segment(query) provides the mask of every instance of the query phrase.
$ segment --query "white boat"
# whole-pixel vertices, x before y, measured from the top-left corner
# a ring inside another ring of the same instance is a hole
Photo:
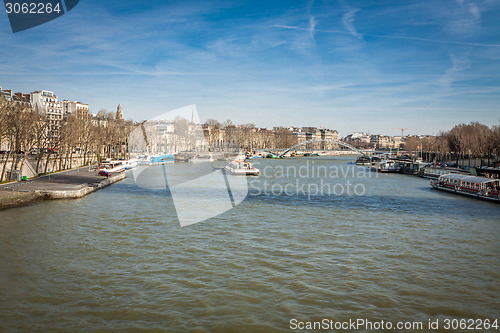
[[[255,175],[255,176],[259,175],[260,171],[260,170],[252,166],[252,164],[248,162],[242,161],[232,161],[227,165],[225,166],[225,170],[231,174],[236,175]]]
[[[189,162],[193,163],[208,162],[213,162],[214,160],[211,155],[196,155],[189,159]]]
[[[138,163],[136,159],[125,160],[125,165],[124,169],[127,170],[133,169],[133,168],[137,167]]]
[[[112,160],[110,161],[106,161],[102,163],[99,167],[100,172],[101,171],[105,171],[109,173],[121,172],[125,170],[126,161],[124,160],[118,160],[114,161]]]
[[[371,168],[371,169],[376,171],[379,172],[398,172],[399,170],[396,161],[392,160],[383,160],[381,161],[372,163]]]
[[[175,159],[174,155],[168,154],[165,154],[161,155],[143,155],[138,157],[137,160],[137,164],[140,165],[152,166],[153,165],[160,165],[165,164],[174,163]]]
[[[433,188],[449,192],[492,201],[500,202],[500,179],[495,179],[483,177],[465,175],[461,174],[450,173],[448,174],[442,175],[437,179],[431,179],[430,184]]]

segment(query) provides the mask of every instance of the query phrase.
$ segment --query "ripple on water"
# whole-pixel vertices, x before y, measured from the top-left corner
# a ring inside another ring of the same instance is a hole
[[[127,180],[76,201],[56,201],[0,212],[0,295],[0,331],[73,331],[244,332],[287,332],[290,318],[347,320],[355,318],[392,321],[450,317],[454,318],[495,317],[500,312],[499,206],[431,191],[427,180],[397,175],[385,175],[379,178],[361,179],[367,190],[366,196],[320,196],[252,195],[234,209],[200,224],[180,229],[168,190],[150,192],[135,187]],[[289,180],[271,180],[284,184]]]

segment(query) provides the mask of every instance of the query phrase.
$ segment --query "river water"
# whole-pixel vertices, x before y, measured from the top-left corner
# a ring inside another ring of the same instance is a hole
[[[132,177],[78,200],[51,201],[0,212],[0,331],[101,332],[113,331],[200,332],[289,332],[293,323],[332,320],[336,322],[364,319],[374,322],[423,322],[423,331],[428,331],[428,322],[438,320],[441,330],[446,319],[495,319],[500,317],[500,205],[431,190],[427,179],[395,174],[376,174],[354,165],[352,157],[321,157],[258,161],[257,165],[264,173],[257,177],[248,177],[250,195],[235,208],[203,222],[180,227],[169,190],[153,190],[137,186]],[[165,167],[180,168],[182,163]]]

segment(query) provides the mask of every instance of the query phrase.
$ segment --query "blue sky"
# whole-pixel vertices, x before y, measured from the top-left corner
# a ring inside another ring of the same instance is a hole
[[[196,104],[201,120],[211,118],[266,127],[275,125],[320,126],[336,129],[343,135],[356,131],[397,135],[400,127],[408,128],[408,134],[435,134],[462,122],[478,121],[490,125],[500,124],[500,2],[495,0],[389,1],[112,1],[80,0],[79,4],[67,14],[46,24],[18,33],[12,34],[5,11],[0,14],[0,85],[7,89],[28,92],[40,89],[53,90],[61,99],[78,100],[89,104],[92,113],[102,108],[113,112],[121,102],[126,117],[138,121],[151,118],[158,114],[190,104]]]

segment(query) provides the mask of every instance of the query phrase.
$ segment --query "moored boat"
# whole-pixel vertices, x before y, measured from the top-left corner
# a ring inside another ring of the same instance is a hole
[[[265,157],[261,154],[249,154],[247,155],[246,155],[245,159],[256,159],[263,158]]]
[[[279,156],[272,153],[268,153],[266,157],[269,158],[274,159],[283,158]]]
[[[442,175],[451,174],[451,173],[455,174],[465,174],[458,170],[452,170],[445,168],[430,166],[426,166],[425,168],[424,166],[422,173],[422,177],[427,178],[433,178],[437,179],[438,178]]]
[[[371,161],[370,157],[363,155],[359,157],[358,157],[355,162],[356,165],[371,165]]]
[[[460,174],[453,174],[440,175],[438,179],[430,179],[430,185],[435,189],[460,194],[476,198],[486,199],[491,201],[500,202],[500,179],[493,179],[484,177],[472,176]]]
[[[124,168],[125,170],[129,170],[134,168],[138,166],[137,160],[133,159],[129,159],[131,160],[125,160],[125,164]]]
[[[125,170],[126,161],[122,160],[117,160],[115,161],[112,160],[103,162],[99,165],[99,171],[104,171],[108,173],[112,173],[121,172]]]
[[[373,165],[373,163],[382,161],[381,160],[381,158],[377,156],[373,156],[363,155],[359,157],[358,157],[355,162],[356,165],[364,165],[369,166]]]
[[[163,155],[153,156],[151,159],[150,165],[159,165],[171,163],[174,163],[175,159],[174,155],[169,154],[165,154]]]
[[[396,161],[392,160],[383,160],[381,161],[372,163],[371,167],[370,168],[378,172],[383,172],[387,173],[392,172],[398,172],[399,170]]]
[[[147,155],[139,156],[137,160],[137,164],[145,166],[144,165],[148,166],[166,164],[170,163],[174,163],[175,159],[174,155],[168,154],[165,154],[161,155],[155,155],[151,156]]]
[[[194,163],[206,162],[210,162],[214,161],[212,155],[196,155],[189,159],[189,162]]]
[[[227,165],[226,165],[224,169],[231,174],[236,175],[259,175],[260,171],[260,170],[254,167],[251,163],[243,161],[239,161],[237,160],[231,162]]]

